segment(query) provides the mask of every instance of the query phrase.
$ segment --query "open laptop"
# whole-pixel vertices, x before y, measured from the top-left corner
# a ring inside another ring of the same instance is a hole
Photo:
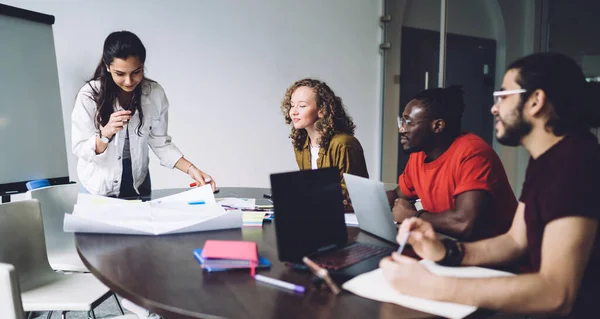
[[[380,259],[391,254],[394,248],[388,245],[376,245],[353,242],[348,243],[348,236],[344,216],[343,200],[339,172],[336,168],[325,168],[316,170],[305,170],[271,175],[271,188],[275,214],[275,229],[278,254],[281,261],[297,265],[302,265],[302,258],[307,255],[318,264],[329,270],[335,280],[345,280],[357,275],[377,268]]]
[[[398,230],[395,223],[387,197],[384,183],[349,174],[344,174],[344,178],[357,219],[359,228],[364,231],[381,239],[397,245],[396,237]],[[436,232],[437,237],[441,240],[446,238],[455,240],[455,238]]]
[[[384,183],[377,181],[345,173],[344,178],[360,229],[373,235],[395,244],[398,230],[393,219],[391,210],[386,193]]]

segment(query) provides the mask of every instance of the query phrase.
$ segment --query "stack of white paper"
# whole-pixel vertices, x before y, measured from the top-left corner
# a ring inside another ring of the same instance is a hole
[[[345,222],[347,226],[358,226],[359,224],[356,215],[353,213],[345,213]]]
[[[379,301],[394,303],[409,308],[448,318],[464,318],[477,310],[475,306],[464,305],[453,303],[430,300],[402,294],[393,289],[391,285],[385,280],[381,268],[358,276],[343,284],[343,288],[356,294],[362,297]],[[446,267],[438,265],[434,262],[427,260],[421,260],[428,270],[435,274],[440,276],[463,277],[471,277],[475,278],[488,277],[511,276],[511,273],[494,270],[480,267]]]
[[[174,195],[147,202],[135,201],[130,201],[86,194],[79,194],[78,201],[72,214],[65,214],[63,227],[65,232],[110,233],[125,234],[158,235],[235,228],[240,228],[242,224],[242,213],[238,210],[226,211],[216,202],[210,184]],[[205,203],[198,205],[188,205],[189,202],[201,202]]]

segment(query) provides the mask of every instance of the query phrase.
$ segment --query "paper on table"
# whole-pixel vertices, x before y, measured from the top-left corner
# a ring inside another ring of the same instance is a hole
[[[394,303],[405,307],[449,318],[464,318],[477,310],[475,306],[464,305],[453,303],[430,300],[411,296],[399,293],[391,287],[384,277],[381,269],[376,270],[360,275],[344,283],[343,288],[365,298],[386,302]],[[445,267],[428,260],[422,260],[421,262],[433,273],[440,276],[467,277],[477,278],[488,277],[510,276],[514,274],[480,267]]]
[[[105,196],[95,195],[83,193],[78,194],[77,204],[98,204],[131,203],[140,203],[142,200],[127,200],[116,198],[109,197]]]
[[[186,191],[180,193],[165,197],[153,200],[150,202],[159,203],[185,203],[193,201],[205,201],[206,204],[213,204],[216,202],[214,196],[211,185],[209,184],[200,187],[196,187]]]
[[[64,232],[106,233],[142,235],[157,235],[214,230],[234,228],[240,228],[242,219],[240,211],[232,211],[220,215],[210,216],[202,220],[171,221],[167,221],[121,220],[113,220],[90,218],[83,216],[72,214],[65,214],[64,225]]]
[[[358,226],[359,224],[356,215],[352,213],[346,213],[345,216],[345,222],[347,226]]]
[[[242,214],[243,222],[243,226],[254,227],[262,227],[264,218],[265,218],[266,213],[264,212],[243,212]]]
[[[227,197],[225,198],[220,198],[216,199],[217,203],[220,205],[230,206],[231,207],[241,209],[252,209],[256,208],[256,200],[253,198],[243,198]]]
[[[208,185],[178,194],[148,202],[137,202],[131,203],[127,201],[111,198],[100,205],[93,195],[89,196],[84,194],[83,198],[74,207],[73,214],[65,214],[63,229],[66,232],[82,232],[156,235],[233,228],[239,228],[242,224],[242,218],[241,211],[234,211],[226,212],[220,205],[216,204],[209,184]],[[187,201],[197,201],[202,200],[207,203],[203,205],[188,205]]]

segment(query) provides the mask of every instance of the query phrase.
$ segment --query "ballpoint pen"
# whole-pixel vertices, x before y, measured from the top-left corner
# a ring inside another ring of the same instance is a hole
[[[331,278],[327,270],[321,267],[305,256],[302,260],[311,270],[316,276],[324,280],[332,292],[332,293],[336,295],[340,293],[340,289],[337,285]]]
[[[189,187],[194,187],[198,186],[198,183],[197,182],[193,182],[189,184]],[[217,188],[212,192],[215,194],[220,192],[220,190],[221,189]],[[209,183],[212,180],[207,178],[206,180],[205,178],[205,182]]]
[[[397,251],[398,254],[401,254],[404,249],[409,238],[411,234],[411,231],[408,231],[400,243],[400,245]],[[417,212],[414,217],[418,218],[426,211],[422,209],[418,211]]]
[[[399,247],[397,251],[398,254],[402,254],[402,252],[404,248],[405,247],[409,237],[411,233],[409,230],[405,235],[401,242]]]
[[[197,182],[193,182],[189,184],[190,187],[194,187],[198,186],[198,183]],[[206,178],[203,180],[207,183],[209,183],[213,180],[212,179],[207,177],[208,178]]]
[[[265,283],[266,283],[279,287],[291,290],[295,292],[304,293],[305,291],[305,287],[297,285],[280,280],[256,274],[257,275],[254,275],[255,280]]]

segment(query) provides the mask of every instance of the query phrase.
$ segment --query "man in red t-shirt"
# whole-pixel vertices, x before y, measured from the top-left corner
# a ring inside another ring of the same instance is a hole
[[[463,93],[460,87],[453,86],[448,88],[441,88],[426,90],[419,93],[407,104],[399,121],[399,132],[404,151],[411,154],[405,170],[399,178],[399,185],[394,195],[398,195],[393,210],[394,219],[399,222],[415,215],[416,209],[410,201],[419,198],[424,209],[420,217],[433,225],[435,230],[460,239],[469,241],[492,237],[506,232],[510,227],[517,204],[500,159],[491,147],[476,134],[461,132],[461,118],[464,108]]]

